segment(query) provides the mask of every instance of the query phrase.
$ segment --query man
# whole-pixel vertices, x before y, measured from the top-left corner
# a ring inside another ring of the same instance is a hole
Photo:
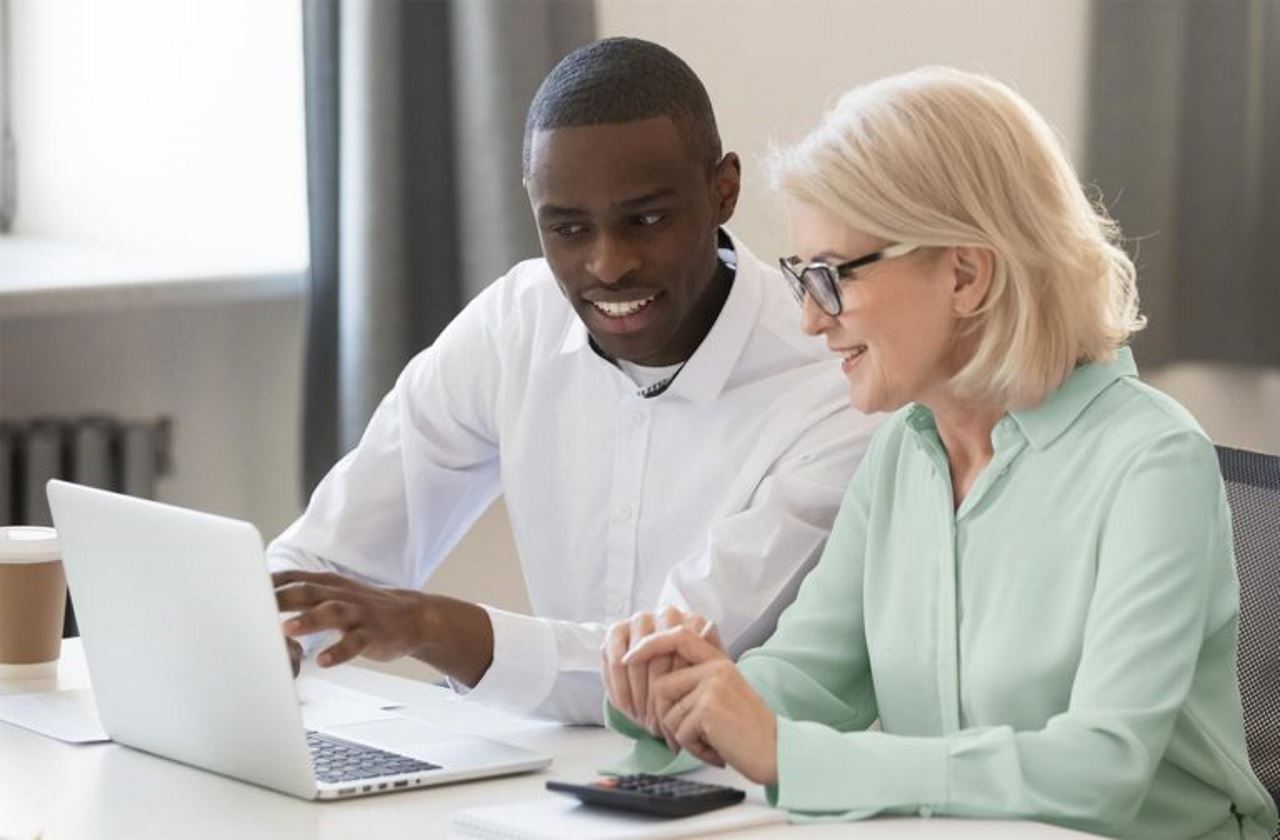
[[[840,369],[821,345],[802,336],[784,281],[723,231],[739,196],[740,163],[735,153],[723,154],[707,94],[693,72],[671,52],[649,42],[615,37],[588,45],[567,56],[544,81],[529,109],[524,146],[525,179],[546,259],[523,262],[473,300],[432,345],[412,360],[376,411],[360,443],[319,484],[304,514],[269,549],[281,610],[301,612],[284,626],[291,638],[334,629],[343,637],[317,656],[322,667],[362,654],[383,660],[410,654],[447,673],[456,690],[512,710],[582,723],[602,720],[600,650],[607,622],[668,604],[711,617],[734,654],[763,640],[820,551],[845,488],[875,423],[849,409]],[[498,493],[504,494],[535,618],[418,591],[439,563]]]

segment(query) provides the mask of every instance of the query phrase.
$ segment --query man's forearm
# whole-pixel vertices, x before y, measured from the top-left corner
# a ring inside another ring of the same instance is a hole
[[[414,653],[415,657],[468,687],[474,687],[483,677],[492,663],[494,651],[494,634],[491,621],[486,610],[474,604],[445,596],[429,594],[423,596],[422,629],[423,645]]]

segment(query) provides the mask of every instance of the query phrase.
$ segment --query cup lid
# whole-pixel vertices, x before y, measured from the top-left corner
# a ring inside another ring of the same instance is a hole
[[[47,527],[29,526],[0,527],[0,563],[13,564],[34,563],[56,561],[61,558],[55,529]]]

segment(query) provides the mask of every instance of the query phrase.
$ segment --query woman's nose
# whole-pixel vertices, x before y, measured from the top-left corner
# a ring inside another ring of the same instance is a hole
[[[806,293],[801,304],[802,308],[801,329],[805,334],[816,336],[821,334],[828,330],[835,319],[820,308],[811,295]]]

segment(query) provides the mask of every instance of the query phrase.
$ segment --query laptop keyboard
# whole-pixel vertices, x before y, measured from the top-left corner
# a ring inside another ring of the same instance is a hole
[[[407,774],[438,769],[437,765],[402,755],[340,739],[312,731],[307,731],[307,738],[316,775],[319,781],[333,783]]]

